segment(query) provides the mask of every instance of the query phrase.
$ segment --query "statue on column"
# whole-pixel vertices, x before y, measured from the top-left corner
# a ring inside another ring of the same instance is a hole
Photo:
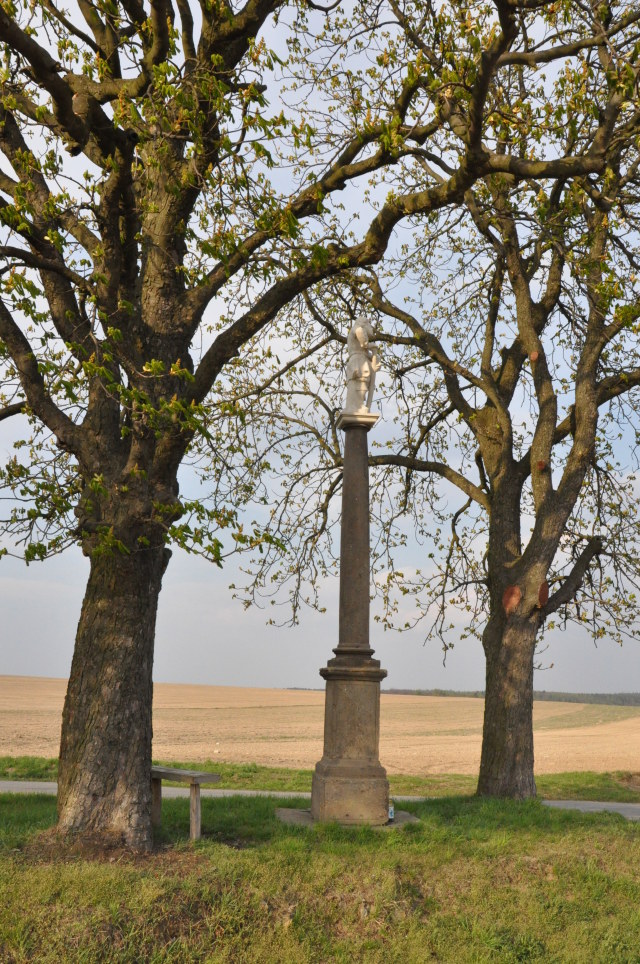
[[[375,383],[375,376],[380,367],[380,363],[377,354],[368,347],[375,341],[373,327],[364,316],[359,316],[355,321],[347,337],[348,360],[346,368],[347,388],[346,402],[343,410],[345,414],[368,414],[370,410]]]

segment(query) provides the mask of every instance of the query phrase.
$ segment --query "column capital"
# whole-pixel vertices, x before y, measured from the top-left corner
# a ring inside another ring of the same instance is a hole
[[[344,430],[353,427],[363,427],[369,430],[376,424],[380,417],[379,413],[369,412],[360,414],[348,412],[343,410],[338,415],[336,424],[338,429]]]

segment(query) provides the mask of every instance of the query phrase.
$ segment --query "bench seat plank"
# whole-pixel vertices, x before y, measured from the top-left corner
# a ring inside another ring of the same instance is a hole
[[[176,768],[153,766],[151,770],[152,779],[156,779],[171,780],[179,782],[200,783],[214,783],[220,781],[220,775],[210,772],[194,771]]]

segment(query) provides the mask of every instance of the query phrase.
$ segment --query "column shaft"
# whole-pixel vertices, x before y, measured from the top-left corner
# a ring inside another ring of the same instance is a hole
[[[370,546],[369,541],[369,495],[367,426],[351,426],[345,429],[342,505],[340,568],[339,621],[338,649],[348,648],[369,651]]]

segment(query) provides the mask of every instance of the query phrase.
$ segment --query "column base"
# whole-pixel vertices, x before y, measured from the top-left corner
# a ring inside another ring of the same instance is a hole
[[[346,825],[368,824],[376,827],[388,823],[389,788],[385,769],[379,764],[360,764],[352,760],[321,760],[316,766],[312,781],[311,816],[317,822],[336,822]]]
[[[329,661],[329,665],[320,671],[326,681],[324,751],[323,756],[316,766],[312,781],[311,815],[315,821],[336,822],[347,825],[367,824],[380,827],[388,822],[389,788],[385,770],[379,762],[379,732],[380,682],[387,675],[377,660],[371,659],[371,650],[341,647],[335,650],[336,658]]]

